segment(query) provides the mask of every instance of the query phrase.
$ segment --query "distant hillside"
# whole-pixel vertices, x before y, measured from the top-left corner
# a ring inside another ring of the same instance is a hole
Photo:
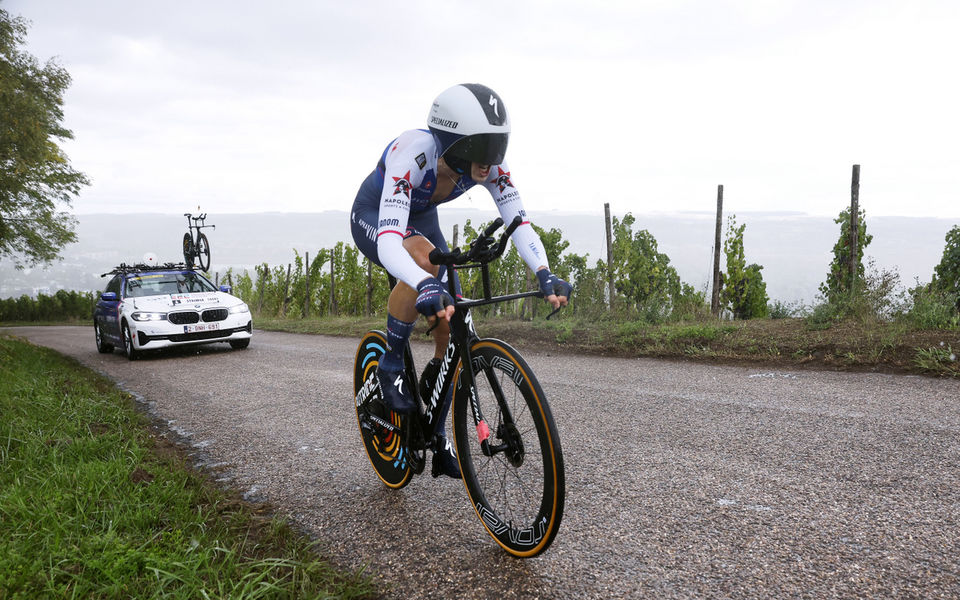
[[[44,269],[17,271],[7,264],[0,264],[0,297],[51,293],[59,289],[100,290],[106,282],[98,276],[121,262],[139,261],[146,252],[156,252],[162,261],[178,261],[187,220],[181,215],[153,214],[79,215],[78,241],[64,250],[64,260]],[[738,213],[738,223],[746,223],[745,246],[747,262],[762,264],[770,298],[789,302],[812,302],[831,260],[831,250],[840,230],[831,218],[792,214]],[[247,269],[265,262],[273,266],[291,262],[294,249],[316,256],[316,250],[350,239],[347,212],[330,211],[317,213],[272,213],[211,215],[207,220],[217,228],[206,230],[212,247],[212,271]],[[867,226],[875,241],[866,249],[881,268],[898,270],[905,285],[913,285],[915,278],[927,282],[941,257],[946,232],[957,223],[943,219],[891,217],[868,217]],[[712,263],[714,216],[708,213],[635,215],[634,230],[647,229],[658,239],[660,251],[666,253],[684,281],[703,291],[707,289]],[[537,226],[560,229],[570,244],[568,252],[589,255],[591,264],[605,257],[604,216],[553,212],[534,216]],[[442,226],[451,240],[454,225],[471,219],[475,225],[493,219],[495,211],[446,208],[440,211]]]

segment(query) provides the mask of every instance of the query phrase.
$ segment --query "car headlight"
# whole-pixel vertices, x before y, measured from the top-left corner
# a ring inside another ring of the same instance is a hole
[[[229,313],[232,314],[245,313],[249,313],[249,308],[244,302],[233,307],[229,308]]]
[[[160,321],[167,320],[167,313],[157,312],[150,312],[138,311],[131,314],[131,318],[136,321]]]

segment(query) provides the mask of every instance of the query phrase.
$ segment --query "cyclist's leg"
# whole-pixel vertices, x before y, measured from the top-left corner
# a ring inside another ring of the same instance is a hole
[[[397,412],[411,412],[414,408],[412,390],[404,391],[400,375],[404,367],[403,354],[419,314],[414,306],[418,291],[399,280],[391,291],[388,300],[387,335],[387,349],[380,360],[378,373],[387,403]],[[356,201],[351,216],[351,230],[358,249],[370,260],[382,267],[376,245],[376,227],[372,224],[377,222],[379,207]],[[434,245],[416,229],[414,222],[407,230],[403,244],[404,248],[422,269],[436,276],[439,268],[429,262],[429,254]],[[410,221],[416,221],[414,216]]]
[[[429,263],[428,255],[433,248],[437,248],[444,252],[448,252],[449,248],[445,238],[440,228],[436,206],[425,211],[411,216],[408,226],[427,239],[430,245],[426,248],[426,252],[423,256],[423,261],[429,268],[421,264],[422,268],[432,273],[446,284],[447,278],[447,270],[445,266],[438,267]],[[435,351],[434,358],[439,359],[443,357],[449,340],[450,331],[448,322],[442,320],[432,331],[435,344]],[[455,289],[459,291],[459,281]],[[420,264],[420,260],[415,257]]]
[[[445,251],[450,251],[440,228],[436,207],[413,216],[408,223],[408,236],[404,242],[404,246],[420,267],[446,282],[446,268],[434,265],[429,262],[429,254],[435,247]],[[450,386],[442,407],[434,433],[436,434],[432,470],[434,477],[442,474],[455,478],[461,477],[454,447],[446,439],[445,423],[452,398],[452,386]],[[435,380],[439,365],[433,361],[439,362],[446,350],[450,334],[449,323],[442,319],[433,330],[435,346],[435,357],[424,371],[424,378]],[[426,381],[426,387],[432,387],[432,381]],[[426,377],[429,371],[432,377]],[[454,289],[459,290],[459,284]]]
[[[391,291],[388,301],[386,352],[379,359],[377,373],[386,403],[397,412],[410,412],[416,407],[409,393],[405,393],[400,376],[403,370],[403,354],[417,318],[415,306],[416,292],[401,281]],[[379,259],[376,243],[376,236],[379,207],[372,204],[361,202],[359,196],[351,211],[351,231],[355,244],[362,254],[377,266],[384,267]]]

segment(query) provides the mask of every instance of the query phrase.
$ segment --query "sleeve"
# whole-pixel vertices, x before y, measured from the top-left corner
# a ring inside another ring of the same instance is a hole
[[[541,266],[549,268],[548,258],[541,240],[528,219],[519,194],[512,182],[508,166],[504,163],[493,167],[488,179],[483,185],[489,190],[505,223],[510,223],[518,215],[522,218],[522,222],[512,235],[511,238],[521,257],[531,270],[535,271]]]
[[[377,235],[377,251],[380,262],[390,274],[415,289],[422,280],[432,275],[423,270],[403,247],[403,243],[411,207],[411,195],[414,188],[419,185],[423,175],[416,161],[417,146],[410,144],[405,144],[402,135],[387,152],[384,158],[384,181],[380,202]]]

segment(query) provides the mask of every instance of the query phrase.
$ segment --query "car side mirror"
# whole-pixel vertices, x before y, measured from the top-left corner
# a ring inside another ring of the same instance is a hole
[[[220,291],[228,294],[232,293],[232,287],[228,285],[221,285],[219,288]]]
[[[117,301],[117,294],[114,292],[105,292],[100,295],[101,300],[108,302],[113,302]]]

